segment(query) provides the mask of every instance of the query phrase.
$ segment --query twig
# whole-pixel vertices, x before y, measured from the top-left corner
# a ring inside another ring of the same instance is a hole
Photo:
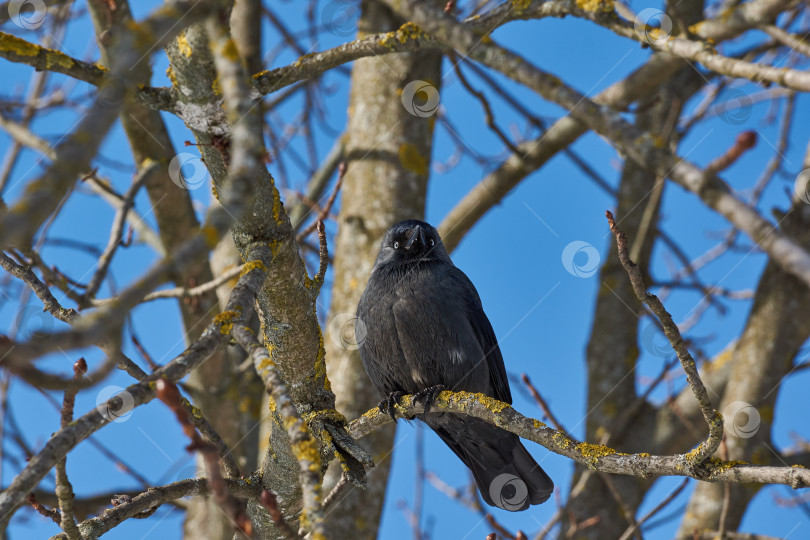
[[[66,455],[57,464],[55,468],[56,478],[56,495],[58,500],[61,517],[60,526],[66,534],[69,540],[81,540],[82,536],[75,521],[73,508],[75,496],[73,489],[66,472]],[[65,390],[61,412],[60,428],[65,429],[73,420],[73,415],[75,400],[78,388],[74,386],[70,386]],[[80,358],[73,366],[75,379],[80,380],[87,371],[87,365],[84,358]]]
[[[203,440],[190,420],[186,410],[182,405],[182,397],[175,384],[167,379],[161,378],[156,381],[156,397],[169,407],[174,413],[186,436],[191,440],[191,444],[186,449],[190,451],[197,451],[201,454],[206,465],[209,484],[213,493],[214,499],[236,526],[249,537],[252,535],[253,527],[242,506],[227,489],[225,482],[220,471],[218,455],[215,448]]]
[[[60,512],[56,509],[50,509],[40,503],[34,493],[30,493],[27,498],[27,502],[41,515],[54,521],[57,525],[61,525],[61,516]]]
[[[192,288],[187,288],[179,287],[151,292],[143,297],[143,303],[164,298],[183,298],[200,296],[214,289],[236,277],[243,271],[244,265],[237,266],[228,270],[216,278],[208,282]]]
[[[84,293],[83,297],[86,306],[99,289],[107,272],[115,251],[122,242],[128,212],[134,205],[134,200],[139,190],[160,167],[159,163],[150,160],[147,165],[139,171],[123,198],[122,203],[118,208],[115,216],[106,248],[99,258],[97,268]]]
[[[734,163],[748,150],[754,147],[757,141],[757,136],[755,131],[746,131],[739,134],[733,146],[726,151],[725,153],[714,160],[706,167],[705,172],[708,176],[716,174],[726,169]]]
[[[640,527],[664,508],[681,493],[688,483],[690,478],[685,478],[682,483],[666,497],[654,508],[639,520],[635,525],[628,528],[618,540],[628,540],[633,533],[635,529]]]
[[[625,519],[629,523],[629,528],[633,530],[632,535],[638,540],[643,540],[636,521],[634,515],[633,511],[613,483],[609,475],[605,473],[598,472],[599,477],[607,487],[615,502],[617,503],[623,514]]]
[[[262,505],[268,512],[271,518],[283,536],[289,540],[295,540],[303,538],[286,522],[281,511],[278,506],[275,494],[271,491],[264,489],[259,497]]]
[[[317,224],[319,243],[319,268],[314,280],[314,284],[316,293],[319,292],[324,282],[326,271],[328,266],[329,258],[327,242],[324,223],[319,219],[316,224]]]
[[[677,326],[656,295],[647,292],[642,273],[639,267],[629,258],[626,235],[620,230],[614,219],[613,215],[610,211],[606,211],[606,216],[611,230],[616,240],[620,262],[627,272],[634,291],[638,299],[649,307],[659,320],[666,335],[677,355],[687,377],[688,382],[698,402],[705,421],[709,427],[709,437],[687,455],[687,465],[691,467],[698,465],[708,459],[720,445],[723,435],[723,419],[719,412],[713,409],[710,398],[697,370],[696,365],[683,339]]]
[[[496,532],[501,536],[510,540],[516,540],[516,535],[513,534],[497,521],[493,515],[489,513],[485,513],[485,518],[488,524],[495,529]]]
[[[461,61],[458,55],[451,53],[450,58],[455,72],[463,87],[479,101],[484,111],[486,124],[490,129],[512,153],[521,154],[517,147],[501,129],[497,126],[492,109],[485,95],[480,91],[472,87],[460,67]]]
[[[88,519],[82,522],[79,527],[86,538],[97,538],[126,520],[153,511],[163,504],[171,502],[186,496],[207,495],[212,492],[206,478],[201,479],[187,479],[161,486],[151,487],[142,493],[128,497],[116,497],[118,504],[111,508],[104,511],[100,516]],[[244,479],[226,479],[225,483],[230,492],[241,497],[259,497],[259,489],[255,481]],[[61,540],[66,538],[63,533],[55,536],[51,540]]]
[[[329,214],[344,180],[348,167],[345,161],[341,161],[338,167],[338,177],[334,188],[326,204],[321,210],[316,220],[308,226],[296,236],[296,241],[300,242],[316,229],[318,222],[321,222],[328,218]]]
[[[563,433],[567,436],[569,436],[567,431],[556,418],[545,400],[531,382],[527,374],[521,374],[521,379],[543,412],[545,416],[557,430]]]
[[[337,498],[351,483],[345,474],[342,474],[340,479],[330,492],[324,499],[323,505],[325,510],[328,510],[336,501],[337,503]]]

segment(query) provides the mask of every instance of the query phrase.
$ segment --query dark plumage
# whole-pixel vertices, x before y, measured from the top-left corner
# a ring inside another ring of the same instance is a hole
[[[511,404],[512,399],[501,353],[491,325],[484,312],[476,290],[467,276],[452,263],[436,230],[429,224],[415,219],[394,224],[386,234],[367,286],[358,305],[357,315],[365,329],[365,336],[358,335],[360,356],[369,377],[384,397],[380,405],[383,410],[402,394],[414,394],[426,400],[426,409],[439,390],[479,392]],[[471,470],[484,500],[490,505],[513,511],[522,510],[548,500],[554,484],[524,447],[516,435],[469,416],[446,413],[429,412],[420,416]]]

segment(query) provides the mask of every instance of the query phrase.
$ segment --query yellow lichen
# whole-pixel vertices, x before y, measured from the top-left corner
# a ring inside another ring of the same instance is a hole
[[[272,358],[268,357],[261,360],[258,365],[258,370],[263,371],[268,368],[276,365],[272,359]]]
[[[261,260],[256,260],[245,263],[240,273],[240,277],[252,271],[257,269],[266,272],[266,268],[264,264]]]
[[[320,457],[318,445],[314,438],[309,436],[298,442],[292,443],[292,447],[293,453],[298,461],[309,461],[309,470],[315,472],[320,471]],[[305,426],[303,429],[306,430]]]
[[[422,30],[419,26],[412,22],[405,22],[396,32],[396,36],[399,42],[403,44],[409,39],[417,39],[425,35]]]
[[[319,53],[308,53],[298,58],[293,64],[294,67],[299,67],[304,61],[314,57],[314,56]]]
[[[177,43],[179,51],[186,57],[190,57],[192,54],[192,49],[186,37],[185,32],[180,32],[176,39],[177,39]]]
[[[399,147],[398,153],[400,162],[406,169],[425,177],[428,173],[428,161],[420,152],[418,148],[413,143],[402,143]]]
[[[213,79],[212,86],[211,87],[213,92],[217,95],[221,95],[222,92],[218,76]]]
[[[324,340],[322,331],[318,328],[319,343],[318,350],[314,366],[313,374],[316,381],[322,378],[323,380],[323,387],[327,390],[331,392],[331,383],[328,377],[326,369]]]
[[[520,14],[524,12],[531,4],[531,0],[512,0],[511,4],[516,14]]]
[[[589,468],[594,469],[600,458],[617,453],[614,449],[602,445],[586,443],[580,443],[575,447],[586,460],[586,464]]]
[[[219,241],[219,234],[216,228],[212,226],[205,226],[201,228],[201,233],[205,241],[206,245],[212,249],[216,247]]]
[[[451,399],[456,402],[466,402],[473,401],[479,403],[491,411],[497,414],[510,407],[509,404],[502,402],[484,394],[462,391],[453,393],[448,391],[442,391],[436,398],[436,403],[445,406],[450,405]]]
[[[27,41],[7,33],[0,33],[0,50],[14,53],[21,56],[36,56],[43,50],[47,50],[40,47]]]
[[[283,226],[283,221],[281,219],[281,214],[282,204],[279,193],[275,186],[273,186],[273,209],[272,209],[274,221],[278,224],[282,224]]]
[[[281,243],[277,240],[273,240],[268,243],[268,247],[269,247],[273,256],[276,256],[279,250],[280,244]]]
[[[213,319],[214,324],[219,325],[221,334],[226,335],[230,333],[233,327],[233,319],[241,314],[237,311],[223,311],[215,316]]]
[[[576,5],[581,9],[588,11],[601,11],[606,13],[610,13],[614,11],[614,4],[613,0],[576,0]]]
[[[230,61],[234,62],[239,60],[239,55],[238,50],[234,41],[230,38],[226,40],[221,52],[223,56]]]
[[[166,69],[166,75],[169,79],[173,86],[177,86],[177,83],[175,75],[173,70],[171,66]]]
[[[558,446],[563,449],[567,449],[570,445],[571,442],[569,438],[565,436],[562,432],[556,432],[552,437],[553,442]]]
[[[744,465],[747,463],[745,461],[737,460],[733,460],[727,461],[719,458],[713,457],[705,461],[705,465],[711,469],[713,473],[722,472],[732,468],[739,465]]]

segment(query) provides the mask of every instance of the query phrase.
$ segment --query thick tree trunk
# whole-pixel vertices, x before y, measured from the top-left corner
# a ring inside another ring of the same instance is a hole
[[[380,397],[367,378],[354,345],[355,310],[369,275],[385,229],[398,220],[423,217],[431,152],[434,116],[421,117],[410,113],[403,104],[401,95],[404,87],[414,81],[424,81],[439,90],[441,54],[435,51],[394,54],[355,61],[352,72],[347,146],[345,153],[348,170],[343,185],[338,233],[334,249],[334,275],[326,343],[328,375],[335,393],[337,409],[351,420],[379,403]],[[349,488],[340,501],[327,515],[328,527],[336,538],[372,539],[376,537],[392,458],[393,425],[360,440],[375,460],[376,468],[368,475],[368,490]],[[386,8],[374,2],[364,2],[359,26],[360,34],[395,30],[403,23]],[[333,463],[326,480],[327,489],[340,477],[340,468]]]
[[[722,445],[718,455],[728,460],[742,460],[755,464],[784,465],[773,449],[770,436],[774,408],[782,380],[789,371],[800,348],[810,335],[810,290],[797,278],[787,273],[771,260],[767,265],[758,284],[753,306],[744,331],[734,350],[728,384],[722,399],[716,406],[724,415],[726,436],[724,441],[726,456]],[[678,533],[677,538],[692,538],[695,531],[737,530],[749,504],[761,485],[728,484],[728,500],[722,484],[700,483],[693,492]],[[810,246],[810,208],[800,200],[782,223],[782,229],[806,246]],[[726,509],[725,524],[720,523],[724,505]]]

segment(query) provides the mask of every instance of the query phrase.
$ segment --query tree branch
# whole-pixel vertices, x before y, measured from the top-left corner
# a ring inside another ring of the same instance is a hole
[[[543,446],[554,453],[567,457],[595,471],[636,476],[640,478],[651,478],[661,476],[674,476],[689,477],[708,482],[760,483],[789,485],[795,489],[810,487],[810,470],[801,467],[781,466],[761,466],[712,458],[698,465],[694,465],[694,458],[688,454],[678,454],[670,456],[650,455],[645,453],[631,454],[620,453],[606,446],[579,442],[547,426],[541,421],[523,416],[509,405],[482,394],[443,391],[431,406],[432,411],[466,414],[483,420]],[[391,418],[376,407],[350,423],[349,432],[354,438],[358,439],[391,422]],[[403,396],[395,408],[397,418],[407,418],[424,412],[423,404],[413,402],[413,396]]]

